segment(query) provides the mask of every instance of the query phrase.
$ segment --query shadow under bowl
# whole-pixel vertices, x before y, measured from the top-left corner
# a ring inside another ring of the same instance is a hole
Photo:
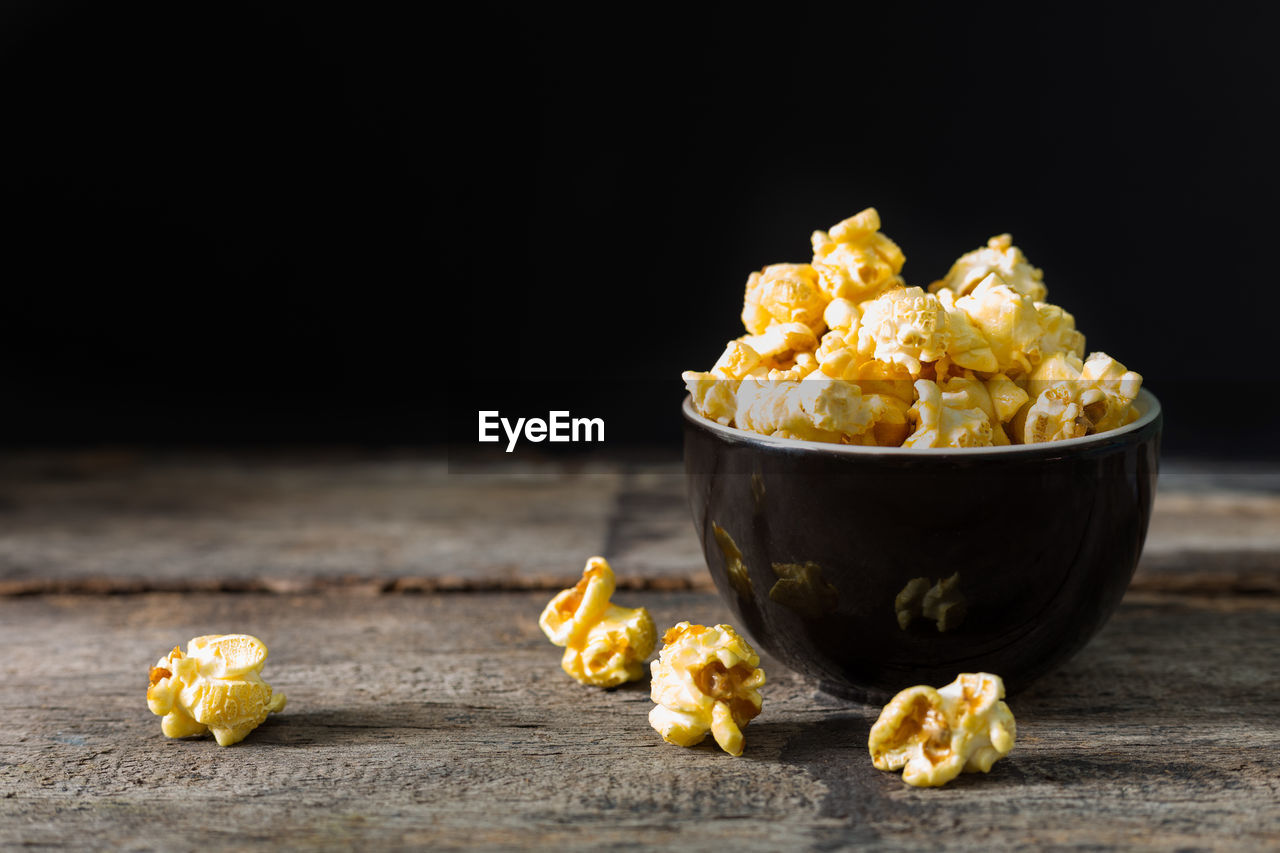
[[[717,424],[698,414],[687,397],[684,403],[684,453],[688,498],[708,568],[722,597],[755,644],[831,693],[858,701],[882,702],[902,688],[921,683],[942,686],[963,671],[1000,674],[1012,694],[1063,663],[1085,645],[1116,609],[1137,565],[1147,531],[1157,476],[1162,417],[1159,401],[1145,388],[1134,403],[1141,417],[1125,427],[1081,439],[997,448],[923,449],[842,446],[764,436]]]

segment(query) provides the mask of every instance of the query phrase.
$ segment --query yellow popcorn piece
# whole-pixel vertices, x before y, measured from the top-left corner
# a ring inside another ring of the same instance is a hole
[[[702,416],[724,425],[730,425],[733,421],[737,404],[736,392],[741,380],[723,378],[712,372],[685,371],[682,376],[695,408]]]
[[[987,341],[996,358],[998,371],[1012,377],[1033,370],[1041,360],[1040,340],[1042,332],[1040,314],[1033,300],[1010,287],[996,274],[992,273],[981,281],[969,294],[958,299],[955,304],[967,315],[972,323]]]
[[[1055,385],[1066,383],[1078,383],[1083,369],[1083,362],[1075,353],[1054,353],[1047,358],[1030,374],[1026,378],[1026,390],[1031,400],[1037,399],[1045,390]]]
[[[747,344],[738,340],[728,342],[725,350],[712,368],[712,372],[729,379],[741,379],[762,363],[762,359],[760,354]]]
[[[808,264],[783,263],[767,266],[762,271],[750,274],[745,291],[742,321],[748,332],[755,335],[764,333],[772,323],[798,323],[809,327],[815,335],[820,333],[824,311],[829,300],[820,287],[816,270]]]
[[[906,367],[894,364],[889,364],[872,359],[859,360],[855,366],[846,370],[846,378],[854,382],[861,388],[864,395],[879,395],[896,398],[910,406],[915,402],[916,396],[913,379]],[[862,359],[862,354],[857,357]]]
[[[744,741],[742,730],[762,709],[762,700],[758,689],[766,682],[757,653],[731,626],[722,624],[712,628],[681,622],[666,632],[659,659],[651,663],[651,698],[656,704],[649,714],[649,723],[667,742],[690,747],[702,741],[709,731],[723,751],[735,756],[742,755]]]
[[[1142,375],[1128,369],[1117,361],[1104,353],[1095,351],[1084,361],[1080,378],[1086,385],[1081,394],[1080,401],[1086,417],[1090,419],[1094,432],[1101,432],[1123,425],[1131,412],[1131,405],[1140,390]]]
[[[983,372],[995,372],[998,368],[998,360],[990,345],[970,320],[965,312],[955,305],[956,296],[952,291],[944,289],[938,292],[937,297],[945,315],[947,332],[946,354],[950,361],[962,368]]]
[[[1003,374],[997,374],[986,380],[986,389],[995,409],[997,417],[1001,423],[1008,423],[1028,401],[1029,397],[1027,391]]]
[[[876,446],[900,446],[912,430],[909,418],[910,404],[894,396],[882,394],[864,394],[864,398],[871,410],[873,422],[871,430],[862,434],[863,439],[873,439]],[[872,441],[864,441],[865,445]]]
[[[1049,388],[1042,392],[1026,411],[1014,420],[1014,427],[1025,444],[1038,443],[1083,437],[1089,435],[1092,427],[1078,401],[1078,394],[1070,385],[1063,383]]]
[[[936,293],[944,289],[952,290],[957,296],[963,296],[971,292],[990,274],[996,274],[1009,286],[1018,293],[1035,301],[1046,300],[1047,290],[1044,284],[1042,271],[1029,263],[1020,249],[1012,244],[1012,236],[1006,233],[990,238],[986,246],[963,255],[953,264],[946,277],[930,285],[929,290]]]
[[[815,231],[811,237],[813,252],[812,268],[818,272],[820,286],[828,298],[843,298],[858,302],[872,298],[882,291],[902,284],[899,274],[906,260],[897,244],[879,232],[881,223],[878,212],[873,208],[868,208],[834,226],[827,232]]]
[[[736,405],[736,392],[742,377],[761,366],[762,358],[754,349],[742,341],[730,341],[710,372],[685,371],[682,377],[693,399],[695,407],[703,416],[726,425],[732,422]]]
[[[862,316],[859,331],[859,351],[870,353],[875,360],[904,367],[913,378],[918,378],[922,370],[921,362],[933,362],[946,355],[948,342],[946,313],[937,297],[917,287],[892,290],[861,306]]]
[[[612,604],[610,600],[616,586],[615,574],[606,560],[599,556],[588,559],[581,579],[576,585],[557,594],[543,610],[538,622],[544,633],[554,644],[565,648],[561,663],[562,669],[573,678],[583,684],[609,688],[640,678],[644,675],[644,663],[656,644],[656,628],[646,608],[629,609]]]
[[[799,353],[811,352],[817,347],[818,339],[811,328],[802,323],[776,323],[769,326],[760,335],[746,335],[739,340],[760,355],[761,358],[772,362],[771,366],[791,360]]]
[[[1003,424],[986,384],[979,379],[966,377],[952,377],[938,384],[943,393],[945,405],[955,409],[979,409],[986,414],[992,428],[992,444],[998,446],[1009,445],[1010,441],[1003,428]]]
[[[1132,418],[1132,403],[1141,387],[1142,377],[1104,353],[1092,353],[1084,363],[1072,353],[1058,353],[1045,360],[1029,378],[1027,391],[1033,398],[1031,405],[1018,413],[1010,425],[1026,444],[1081,437],[1123,426]]]
[[[848,299],[838,297],[831,300],[824,311],[823,318],[826,325],[829,329],[856,335],[861,313],[857,305]]]
[[[882,770],[903,770],[903,781],[912,786],[941,786],[964,772],[988,772],[993,764],[1012,750],[1016,737],[1016,722],[1004,699],[1004,684],[998,676],[987,673],[966,674],[939,690],[926,686],[911,687],[898,693],[884,708],[870,732],[868,746],[875,768]]]
[[[969,394],[964,392],[943,392],[935,382],[922,379],[915,383],[918,399],[908,414],[916,427],[903,443],[904,447],[968,447],[989,446],[993,444],[994,436],[991,416],[975,404]]]
[[[812,354],[820,365],[835,353],[841,350],[848,350],[851,344],[843,330],[834,329],[824,334],[819,341],[818,346]],[[854,351],[850,351],[850,357]]]
[[[856,348],[851,346],[841,331],[831,331],[824,336],[815,355],[822,373],[831,379],[845,379],[858,362]]]
[[[1036,302],[1035,306],[1038,313],[1042,331],[1038,344],[1043,358],[1058,353],[1069,353],[1083,358],[1085,350],[1085,336],[1075,329],[1075,317],[1058,306],[1043,302]]]
[[[183,738],[211,732],[220,746],[229,746],[239,742],[264,721],[269,713],[284,710],[286,695],[273,691],[260,675],[267,656],[267,648],[258,638],[244,634],[197,636],[188,642],[186,655],[177,646],[150,669],[147,702],[152,713],[162,716],[162,733],[171,738]]]
[[[798,381],[777,376],[765,378],[750,376],[744,379],[738,391],[735,423],[738,427],[763,434],[837,443],[848,437],[861,434],[871,427],[873,420],[873,408],[863,399],[861,389],[852,382],[829,378],[816,370]]]
[[[772,382],[797,382],[806,378],[817,370],[819,365],[816,358],[810,353],[801,353],[796,356],[790,366],[785,368],[773,368],[762,376],[757,373],[757,378],[766,379]]]

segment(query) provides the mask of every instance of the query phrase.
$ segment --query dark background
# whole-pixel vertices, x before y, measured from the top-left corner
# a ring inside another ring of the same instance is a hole
[[[1064,5],[1052,10],[789,4],[765,14],[726,4],[692,12],[476,6],[468,19],[275,5],[168,6],[40,2],[0,6],[0,289],[1,440],[8,444],[438,443],[473,444],[478,407],[527,418],[556,408],[606,419],[609,443],[679,443],[680,370],[709,368],[738,324],[745,275],[769,262],[808,260],[808,234],[872,204],[907,256],[907,283],[926,285],[990,235],[1007,230],[1045,274],[1051,300],[1073,312],[1089,343],[1139,371],[1166,405],[1168,450],[1222,456],[1271,455],[1279,410],[1270,376],[1276,353],[1275,240],[1277,74],[1262,7],[1214,6],[1204,17]]]

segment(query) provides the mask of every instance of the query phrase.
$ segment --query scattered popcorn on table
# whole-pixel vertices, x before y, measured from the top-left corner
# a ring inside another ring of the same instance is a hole
[[[1016,736],[1016,723],[1008,706],[1002,700],[1005,694],[1003,682],[998,676],[986,673],[960,674],[954,682],[940,689],[924,686],[910,687],[900,692],[885,706],[870,733],[868,745],[875,768],[882,770],[903,770],[903,781],[912,786],[923,787],[944,785],[962,772],[988,772],[993,764],[1012,750]]]
[[[690,747],[702,741],[709,731],[723,751],[735,756],[742,755],[744,740],[741,729],[760,713],[762,705],[759,689],[765,682],[765,674],[759,667],[759,657],[747,642],[729,625],[718,625],[713,628],[681,622],[666,632],[659,659],[651,663],[651,698],[657,705],[649,714],[650,725],[669,743]]]
[[[162,716],[162,732],[170,738],[183,738],[211,732],[220,746],[229,746],[242,740],[272,712],[282,711],[287,701],[283,693],[275,692],[259,675],[267,657],[267,648],[257,637],[241,634],[197,636],[188,643],[186,655],[177,646],[150,669],[147,702],[152,713]]]
[[[944,278],[924,289],[907,286],[900,275],[905,259],[898,245],[880,232],[880,217],[872,207],[826,230],[812,233],[812,262],[772,264],[748,277],[741,315],[747,334],[730,343],[711,371],[682,374],[698,413],[718,423],[777,437],[857,445],[932,447],[966,447],[1043,442],[1089,435],[1123,426],[1138,417],[1132,405],[1143,378],[1099,352],[1085,357],[1085,339],[1069,312],[1048,302],[1043,277],[1005,233],[958,259]]]
[[[564,671],[580,683],[607,688],[641,678],[644,673],[644,663],[655,647],[656,629],[646,608],[627,609],[610,603],[616,584],[615,576],[606,559],[594,556],[588,560],[581,580],[573,587],[560,592],[548,603],[539,620],[541,629],[555,645],[565,647],[561,664]]]

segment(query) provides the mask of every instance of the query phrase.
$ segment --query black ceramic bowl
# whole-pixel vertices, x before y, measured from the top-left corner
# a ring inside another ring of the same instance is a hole
[[[880,701],[908,685],[949,683],[959,672],[986,671],[1002,676],[1010,693],[1018,691],[1080,650],[1116,608],[1136,567],[1147,531],[1157,475],[1162,418],[1159,401],[1144,389],[1135,404],[1142,415],[1129,426],[1085,438],[1013,447],[929,450],[843,446],[774,438],[719,425],[700,416],[686,397],[683,407],[688,498],[711,576],[739,623],[759,646],[833,694],[864,701]]]

